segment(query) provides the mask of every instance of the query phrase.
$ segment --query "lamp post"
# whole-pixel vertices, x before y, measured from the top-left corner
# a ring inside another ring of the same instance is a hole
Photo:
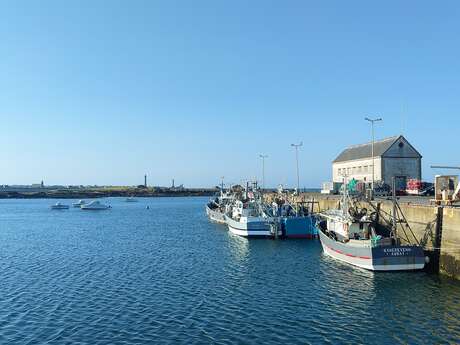
[[[265,188],[265,158],[268,158],[268,155],[266,155],[260,154],[259,156],[262,160],[262,190],[266,189]]]
[[[366,117],[365,120],[370,122],[371,123],[372,141],[372,149],[371,147],[372,154],[371,152],[372,158],[372,171],[371,190],[371,199],[373,196],[374,188],[375,172],[374,151],[374,139],[375,141],[374,134],[374,123],[380,121],[382,121],[382,118],[377,118],[373,119]]]
[[[301,142],[298,144],[291,144],[291,146],[295,148],[296,156],[296,161],[297,179],[297,193],[301,192],[300,191],[299,184],[300,186],[299,179],[299,170],[298,153],[298,149],[304,144]]]

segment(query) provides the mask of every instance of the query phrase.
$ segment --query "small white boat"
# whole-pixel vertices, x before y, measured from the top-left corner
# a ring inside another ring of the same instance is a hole
[[[110,209],[111,207],[110,205],[106,205],[97,200],[93,201],[89,202],[91,203],[81,205],[81,209],[84,210],[103,210]]]
[[[80,207],[85,204],[87,203],[83,200],[79,200],[78,202],[72,204],[74,208],[75,207],[80,208]]]
[[[50,209],[56,210],[60,210],[69,209],[69,206],[61,203],[62,202],[58,202],[50,207],[52,208]]]
[[[131,196],[131,197],[126,198],[126,200],[124,201],[129,202],[137,202],[138,200]]]

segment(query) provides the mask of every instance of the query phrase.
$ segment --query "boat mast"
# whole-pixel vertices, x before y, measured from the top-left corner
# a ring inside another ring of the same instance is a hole
[[[343,174],[343,184],[342,189],[343,187],[341,202],[341,207],[343,211],[344,215],[348,215],[348,211],[349,207],[348,202],[348,195],[347,178],[347,174]]]
[[[396,240],[397,237],[397,220],[396,215],[397,211],[396,196],[396,182],[395,177],[392,177],[392,202],[393,206],[392,213],[392,228],[393,235]]]

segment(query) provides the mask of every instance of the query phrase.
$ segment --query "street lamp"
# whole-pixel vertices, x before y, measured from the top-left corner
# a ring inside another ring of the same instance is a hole
[[[266,155],[260,154],[259,156],[262,160],[262,190],[266,189],[265,188],[265,158],[268,158],[268,155]]]
[[[301,142],[298,144],[291,144],[291,146],[295,148],[296,156],[296,160],[297,178],[297,193],[301,192],[300,191],[299,184],[300,186],[299,179],[299,170],[298,153],[298,149],[304,144]]]
[[[382,118],[371,119],[367,117],[366,116],[365,120],[370,122],[371,123],[372,141],[372,150],[371,148],[372,154],[371,152],[372,158],[372,173],[371,188],[371,192],[373,196],[374,190],[374,185],[375,175],[374,171],[375,171],[374,152],[374,123],[380,121],[382,121]]]

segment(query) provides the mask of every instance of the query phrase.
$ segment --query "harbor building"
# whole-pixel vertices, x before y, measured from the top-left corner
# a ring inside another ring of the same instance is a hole
[[[374,142],[374,183],[382,182],[391,186],[393,177],[395,177],[397,191],[405,188],[408,179],[421,179],[421,162],[422,156],[407,140],[403,135],[388,138]],[[353,178],[360,182],[371,183],[372,179],[372,143],[351,146],[342,151],[332,163],[332,170],[333,182],[338,183],[342,183],[344,174],[349,179]]]

